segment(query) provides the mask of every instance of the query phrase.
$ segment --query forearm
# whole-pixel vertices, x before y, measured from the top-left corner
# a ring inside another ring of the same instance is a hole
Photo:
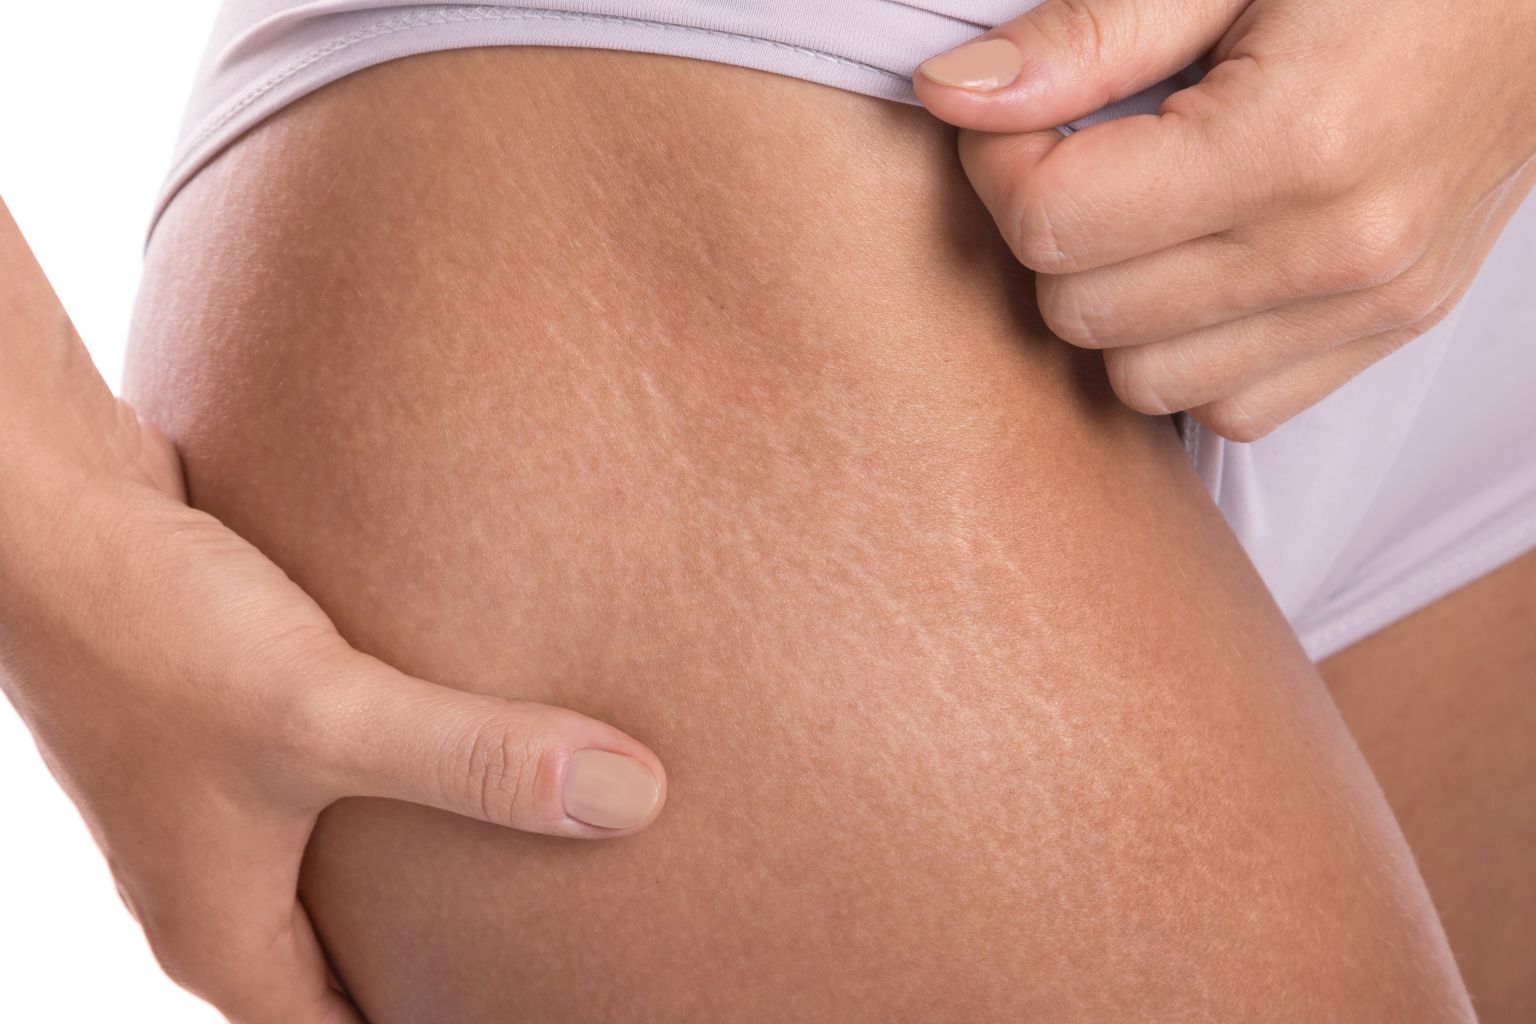
[[[326,983],[325,966],[295,891],[301,856],[319,811],[344,796],[371,794],[418,801],[505,827],[580,839],[621,838],[647,825],[664,798],[664,771],[651,753],[616,729],[569,711],[473,697],[406,676],[348,646],[313,600],[254,548],[210,516],[185,504],[177,455],[164,436],[115,399],[96,373],[27,250],[7,220],[1,319],[4,453],[0,466],[0,686],[22,714],[46,760],[105,853],[119,892],[168,975],[240,1022],[357,1021],[352,1009]],[[523,774],[496,753],[516,750],[531,762]]]
[[[130,561],[143,554],[126,524],[146,508],[135,490],[153,485],[179,498],[183,495],[179,461],[168,441],[112,395],[4,204],[0,202],[0,581],[0,685],[26,716],[37,711],[35,684],[24,695],[18,687],[53,679],[86,650],[108,649],[116,638],[112,624],[128,622],[147,586],[129,581],[148,567]]]
[[[24,474],[39,472],[39,463],[52,463],[63,469],[104,471],[121,463],[124,412],[97,370],[63,308],[6,207],[0,201],[0,459],[0,470],[7,490],[14,492]],[[19,464],[24,458],[31,467],[24,470]]]
[[[113,396],[4,203],[0,201],[0,496],[0,566],[8,569],[11,597],[20,598],[20,559],[51,538],[61,515],[89,501],[110,506],[123,486],[152,485],[179,499],[185,496],[178,456],[159,430],[139,420],[133,409]],[[64,540],[64,548],[77,549],[78,543]],[[60,554],[84,554],[74,549]]]

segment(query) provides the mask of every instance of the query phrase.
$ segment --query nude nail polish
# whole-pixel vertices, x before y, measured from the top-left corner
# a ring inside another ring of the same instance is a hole
[[[1009,39],[993,38],[966,44],[919,64],[918,71],[925,77],[939,84],[981,91],[991,91],[1007,86],[1017,79],[1022,70],[1023,62],[1021,53]]]
[[[564,810],[571,817],[588,824],[608,828],[626,828],[644,821],[653,810],[659,797],[659,785],[655,776],[644,764],[630,757],[605,750],[590,748],[574,752],[567,766],[563,794]]]

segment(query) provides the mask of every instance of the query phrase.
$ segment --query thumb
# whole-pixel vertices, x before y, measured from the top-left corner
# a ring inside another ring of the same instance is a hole
[[[400,673],[377,659],[348,648],[340,673],[332,671],[310,707],[306,733],[322,737],[324,772],[337,799],[343,796],[378,796],[424,804],[518,830],[575,838],[607,838],[636,833],[653,822],[665,798],[665,772],[655,753],[615,727],[565,708],[466,693]]]
[[[957,48],[923,62],[913,77],[918,100],[940,119],[963,128],[1010,133],[1048,129],[1076,120],[1167,78],[1212,48],[1249,0],[1045,0],[1026,13]]]

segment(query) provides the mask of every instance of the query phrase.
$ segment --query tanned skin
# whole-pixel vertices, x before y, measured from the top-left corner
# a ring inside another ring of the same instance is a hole
[[[1470,1022],[1470,1002],[1398,821],[1323,684],[1190,468],[1169,419],[1140,416],[1114,401],[1097,356],[1061,345],[1038,322],[1031,285],[960,173],[952,132],[919,110],[745,69],[643,54],[505,47],[411,57],[356,74],[297,103],[235,144],[182,191],[155,232],[128,372],[128,393],[181,447],[192,499],[251,539],[317,599],[352,643],[407,672],[475,692],[552,702],[610,722],[652,747],[668,766],[667,809],[646,833],[607,844],[570,844],[385,800],[345,800],[321,817],[301,889],[338,973],[371,1022],[1275,1021]]]

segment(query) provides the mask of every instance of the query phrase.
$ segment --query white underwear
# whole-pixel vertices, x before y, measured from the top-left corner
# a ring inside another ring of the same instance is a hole
[[[1201,478],[1310,654],[1319,660],[1536,547],[1536,293],[1529,268],[1536,266],[1536,198],[1519,209],[1463,300],[1444,321],[1256,444],[1232,443],[1183,418],[1185,446]],[[426,51],[489,45],[563,45],[668,54],[746,66],[899,102],[916,103],[909,82],[917,64],[1035,6],[1038,0],[546,0],[538,5],[504,2],[469,6],[378,0],[226,0],[193,92],[172,170],[155,206],[155,219],[182,185],[234,139],[295,99],[362,68]],[[1163,97],[1191,80],[1180,77],[1075,123],[1075,127],[1126,114],[1155,112]]]

